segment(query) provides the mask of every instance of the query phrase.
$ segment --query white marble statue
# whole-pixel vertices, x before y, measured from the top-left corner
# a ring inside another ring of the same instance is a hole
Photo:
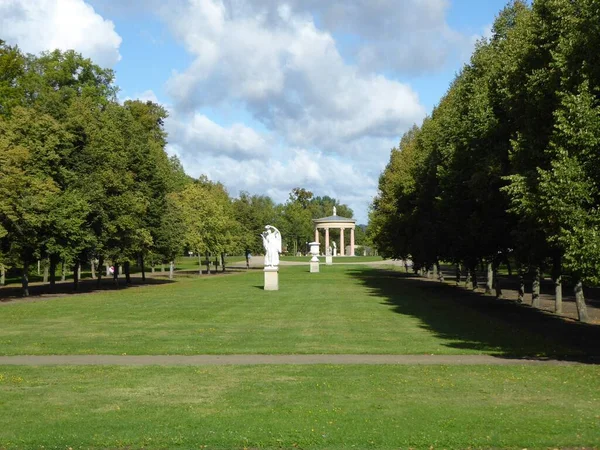
[[[265,261],[264,263],[265,267],[277,267],[279,264],[279,255],[282,251],[282,242],[281,235],[278,229],[270,225],[266,225],[264,231],[261,235],[265,252]]]
[[[337,211],[336,206],[333,206],[333,216],[336,216],[337,215]]]
[[[337,245],[335,241],[333,241],[333,256],[337,256]]]

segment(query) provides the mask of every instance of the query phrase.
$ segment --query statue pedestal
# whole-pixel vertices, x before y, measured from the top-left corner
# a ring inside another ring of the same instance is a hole
[[[269,266],[264,268],[264,291],[274,291],[279,289],[278,282],[278,266]]]
[[[332,265],[333,263],[333,257],[331,255],[327,255],[326,258],[326,265]]]
[[[310,264],[310,273],[318,273],[319,271],[319,267],[320,263],[318,261],[316,262],[311,261]]]

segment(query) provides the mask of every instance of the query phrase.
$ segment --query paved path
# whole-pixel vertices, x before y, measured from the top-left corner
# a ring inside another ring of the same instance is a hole
[[[162,355],[90,355],[0,356],[0,365],[22,365],[31,366],[54,365],[107,365],[130,366],[152,365],[165,366],[206,366],[229,365],[301,365],[332,364],[349,365],[353,364],[378,365],[562,365],[585,364],[584,362],[548,359],[504,358],[485,355],[351,355],[320,354],[322,355]]]
[[[336,262],[332,263],[335,265],[357,265],[380,266],[398,265],[404,267],[404,262],[397,260],[386,260],[366,261],[358,259],[353,259],[353,257],[337,257]],[[306,256],[306,261],[292,261],[280,260],[280,266],[308,266],[310,263],[310,256]],[[264,256],[251,256],[249,263],[250,268],[262,268],[264,265]],[[242,261],[228,263],[226,267],[233,268],[246,268],[246,262]],[[324,257],[320,257],[320,261],[324,266],[325,262]]]

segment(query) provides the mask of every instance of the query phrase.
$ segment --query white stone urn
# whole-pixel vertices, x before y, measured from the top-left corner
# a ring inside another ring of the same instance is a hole
[[[309,243],[310,249],[310,254],[312,255],[311,262],[319,262],[318,256],[320,251],[319,248],[320,246],[318,242],[311,242]]]

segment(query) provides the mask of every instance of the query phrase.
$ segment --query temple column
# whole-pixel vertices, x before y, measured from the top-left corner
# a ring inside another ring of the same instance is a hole
[[[318,227],[315,227],[315,242],[319,243],[319,232]]]
[[[329,228],[325,228],[325,253],[326,255],[329,248]]]
[[[355,256],[355,230],[356,229],[352,228],[350,230],[350,256]]]
[[[344,228],[340,228],[340,256],[344,256],[345,249],[344,246],[345,246],[344,233],[345,229]]]

